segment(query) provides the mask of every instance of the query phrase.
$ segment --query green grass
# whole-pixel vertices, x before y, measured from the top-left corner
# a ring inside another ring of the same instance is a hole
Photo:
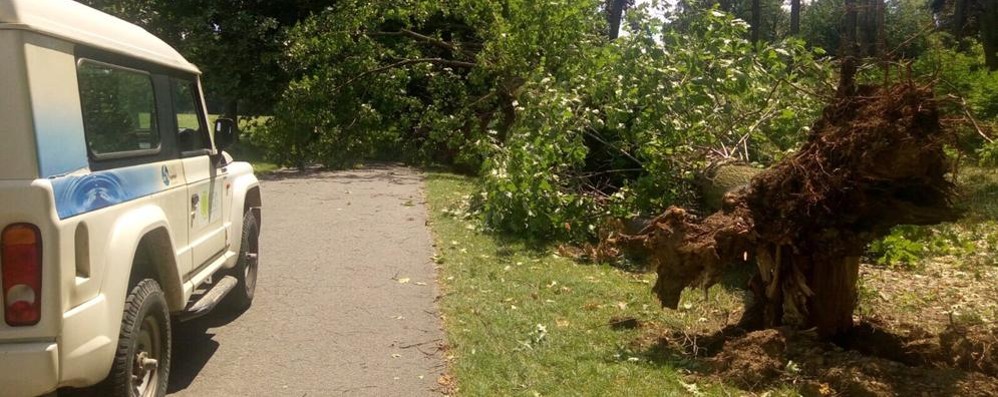
[[[263,152],[258,148],[253,147],[240,142],[225,150],[237,161],[245,161],[250,163],[253,167],[255,175],[265,175],[274,172],[281,168],[279,165],[267,161]],[[249,120],[240,120],[240,128],[244,133],[251,130],[258,124],[264,123],[272,117],[270,116],[260,116]],[[209,114],[208,121],[210,130],[214,130],[214,123],[221,116],[216,114]],[[180,115],[177,117],[191,117],[191,122],[197,122],[193,120],[193,115]]]
[[[255,162],[251,161],[250,164],[252,165],[254,172],[257,176],[266,175],[274,172],[282,168],[276,164],[263,161]]]
[[[998,220],[998,169],[981,167],[973,165],[962,165],[959,170],[958,183],[962,200],[961,204],[967,208],[967,217],[969,221],[992,220]]]
[[[427,195],[440,263],[441,302],[453,373],[461,396],[604,395],[665,396],[678,395],[745,395],[740,391],[710,378],[689,376],[705,364],[677,352],[655,347],[655,337],[667,329],[707,335],[726,323],[730,310],[742,306],[742,291],[722,285],[713,286],[707,298],[701,290],[685,292],[678,311],[662,310],[650,291],[655,275],[626,272],[607,265],[585,265],[557,256],[553,250],[533,247],[481,232],[478,221],[464,213],[465,203],[474,190],[474,180],[443,173],[431,173],[428,179]],[[632,330],[614,331],[608,325],[612,318],[633,317],[648,325]],[[771,395],[792,395],[791,389],[782,389]]]
[[[245,161],[250,163],[253,167],[255,173],[259,176],[271,173],[280,169],[281,167],[274,163],[267,161],[266,157],[261,149],[239,142],[226,150],[236,161]]]

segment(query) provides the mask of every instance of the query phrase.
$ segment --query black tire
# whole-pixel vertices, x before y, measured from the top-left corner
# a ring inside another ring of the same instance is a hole
[[[225,303],[229,309],[237,311],[247,310],[251,305],[254,297],[259,267],[259,227],[253,212],[248,210],[244,216],[240,251],[237,264],[227,272],[238,280],[237,286],[227,295]]]
[[[126,300],[117,348],[111,370],[107,378],[98,387],[101,396],[116,397],[164,397],[167,389],[170,368],[171,342],[172,337],[169,311],[163,291],[155,280],[145,279],[132,288]]]

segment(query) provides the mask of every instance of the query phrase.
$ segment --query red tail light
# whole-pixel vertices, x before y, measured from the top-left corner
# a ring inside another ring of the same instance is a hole
[[[5,228],[0,236],[0,268],[2,268],[2,286],[5,317],[6,323],[11,326],[29,326],[37,324],[40,320],[41,306],[42,266],[42,244],[40,232],[36,226],[28,224],[14,224]]]

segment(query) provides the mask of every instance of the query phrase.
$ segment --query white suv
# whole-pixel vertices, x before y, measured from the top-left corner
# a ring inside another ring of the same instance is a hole
[[[234,141],[233,121],[221,119],[210,135],[198,70],[167,44],[138,27],[69,0],[0,0],[0,183],[0,302],[4,319],[0,324],[0,395],[25,396],[44,394],[58,389],[97,386],[102,396],[164,396],[170,367],[171,322],[203,315],[220,303],[241,310],[250,307],[257,276],[261,197],[259,183],[248,163],[234,162],[220,150]]]

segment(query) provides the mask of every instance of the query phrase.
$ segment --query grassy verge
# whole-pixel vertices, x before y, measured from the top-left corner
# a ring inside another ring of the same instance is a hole
[[[740,395],[745,394],[717,379],[689,376],[701,364],[682,353],[663,350],[654,340],[665,328],[695,334],[722,327],[742,304],[743,291],[730,286],[740,284],[734,280],[714,286],[706,295],[701,291],[684,293],[678,311],[662,310],[649,290],[655,275],[627,272],[605,265],[583,265],[557,255],[556,250],[531,247],[481,232],[478,223],[464,213],[465,203],[474,189],[474,180],[443,173],[431,173],[426,189],[437,246],[445,327],[452,359],[451,368],[460,395],[475,396],[508,395],[633,395]],[[616,330],[609,323],[627,318],[638,319],[640,327]],[[770,395],[791,395],[789,388]]]
[[[269,174],[281,168],[276,164],[266,161],[263,151],[261,149],[248,145],[243,142],[238,142],[227,150],[233,157],[236,161],[245,161],[251,163],[255,172],[258,176]],[[270,116],[260,116],[250,120],[240,119],[240,128],[244,134],[251,134],[253,129],[264,123],[272,117]],[[221,115],[209,114],[208,119],[210,128],[213,129],[215,122]]]
[[[240,144],[237,144],[227,150],[232,155],[234,160],[239,161],[245,161],[250,163],[253,167],[255,174],[259,176],[268,174],[278,170],[281,167],[276,164],[266,161],[264,155],[257,149]]]
[[[277,165],[272,163],[266,162],[251,162],[252,167],[253,165],[254,173],[259,176],[262,175],[266,175],[276,171],[281,168]]]

